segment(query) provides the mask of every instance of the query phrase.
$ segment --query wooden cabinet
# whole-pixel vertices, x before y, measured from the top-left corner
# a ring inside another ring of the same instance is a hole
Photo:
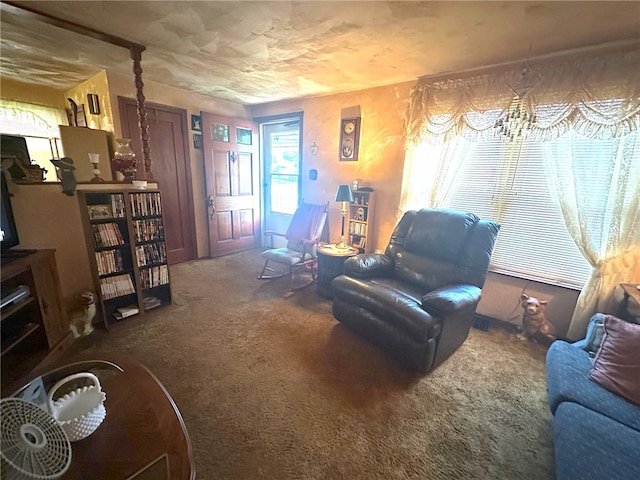
[[[374,246],[369,235],[373,233],[374,209],[374,193],[370,191],[357,190],[353,192],[354,201],[349,204],[348,212],[348,233],[347,244],[358,249],[360,253],[373,252]]]
[[[172,300],[170,285],[161,197],[159,190],[88,190],[78,192],[94,286],[100,300],[100,310],[106,327],[134,315],[142,315],[154,308],[171,304]]]
[[[60,285],[55,260],[54,250],[35,250],[13,257],[9,263],[3,264],[1,274],[2,281],[1,338],[2,390],[4,391],[9,385],[28,373],[38,365],[60,353],[71,342],[72,336],[69,330],[67,316],[62,303]]]

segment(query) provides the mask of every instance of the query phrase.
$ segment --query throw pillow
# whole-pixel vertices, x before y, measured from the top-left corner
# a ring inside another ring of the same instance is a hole
[[[596,354],[589,376],[592,380],[613,393],[618,395],[635,404],[640,405],[640,325],[627,322],[608,314],[604,319],[604,334],[600,348]]]

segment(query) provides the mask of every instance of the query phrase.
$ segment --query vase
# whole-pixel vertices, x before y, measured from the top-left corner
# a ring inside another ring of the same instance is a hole
[[[128,183],[133,183],[133,180],[135,180],[135,175],[137,170],[134,168],[130,168],[123,170],[121,173],[124,175],[123,182]]]
[[[117,147],[112,162],[113,168],[123,174],[125,182],[131,183],[135,176],[136,170],[136,156],[131,146],[131,139],[116,138]]]

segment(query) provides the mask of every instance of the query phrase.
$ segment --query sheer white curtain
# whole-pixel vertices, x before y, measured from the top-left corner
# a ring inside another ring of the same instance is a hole
[[[567,227],[578,248],[594,269],[580,295],[567,334],[570,339],[582,338],[591,315],[596,311],[611,312],[617,310],[612,302],[615,288],[619,283],[640,283],[640,130],[623,137],[591,142],[575,133],[569,133],[542,145],[546,163]],[[593,148],[598,148],[596,156]]]
[[[629,177],[626,185],[624,164],[632,167],[638,156],[625,153],[637,147],[637,133],[640,126],[640,42],[634,41],[613,51],[603,49],[573,57],[529,62],[523,67],[508,67],[479,75],[433,81],[428,78],[420,79],[412,90],[406,120],[406,152],[401,209],[415,205],[416,191],[423,201],[437,205],[450,189],[448,172],[464,166],[464,159],[456,158],[450,171],[439,163],[453,160],[455,150],[450,150],[460,136],[471,143],[483,143],[494,137],[496,121],[505,117],[514,99],[514,92],[533,79],[520,101],[525,109],[537,117],[525,142],[550,142],[547,165],[549,178],[559,171],[576,167],[580,153],[565,138],[579,134],[592,140],[591,147],[604,148],[614,139],[617,146],[602,163],[610,166],[615,189],[625,184],[626,193],[615,202],[605,201],[602,212],[612,221],[602,223],[598,237],[571,230],[584,227],[571,211],[581,212],[588,206],[587,197],[582,191],[570,203],[571,190],[582,184],[556,184],[559,199],[566,202],[563,211],[566,225],[585,257],[595,268],[594,274],[584,287],[569,333],[575,339],[584,333],[584,318],[598,308],[605,308],[610,295],[611,284],[638,281],[638,177]],[[430,167],[435,173],[431,185],[440,171],[444,185],[432,185],[425,195],[415,187],[428,180],[418,175],[428,168],[414,165],[421,162],[435,162]],[[422,145],[444,146],[438,155],[424,154]]]
[[[465,161],[473,151],[474,145],[461,137],[459,137],[441,145],[430,145],[425,143],[408,148],[406,154],[399,216],[408,210],[430,207],[437,208],[444,207],[454,187],[459,172],[464,166]]]
[[[27,135],[37,137],[47,137],[51,134],[51,130],[59,125],[68,125],[68,120],[64,110],[45,106],[3,99],[0,99],[0,129],[4,134]]]

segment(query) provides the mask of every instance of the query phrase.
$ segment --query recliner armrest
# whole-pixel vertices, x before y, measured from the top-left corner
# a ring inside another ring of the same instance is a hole
[[[387,256],[383,254],[359,254],[349,258],[344,263],[344,273],[349,276],[356,278],[365,278],[391,276],[393,272],[393,261]]]
[[[471,309],[475,309],[481,297],[481,289],[473,285],[449,285],[431,291],[425,294],[422,298],[422,308],[430,314],[447,315],[458,313]]]

